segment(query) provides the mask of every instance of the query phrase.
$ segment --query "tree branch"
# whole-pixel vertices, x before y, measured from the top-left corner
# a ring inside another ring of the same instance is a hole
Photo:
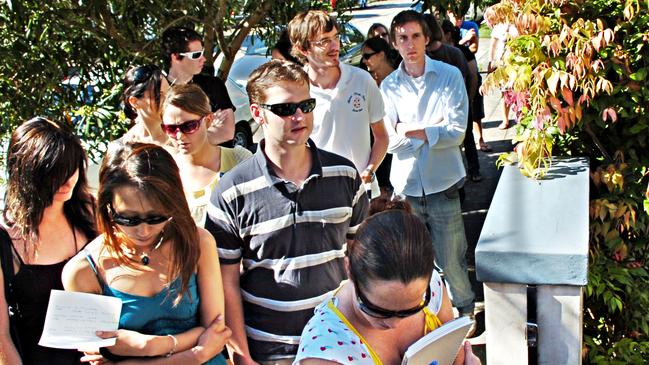
[[[602,154],[608,161],[612,161],[612,159],[610,155],[604,147],[598,138],[592,130],[588,121],[584,121],[584,128],[585,132],[589,135],[598,149]]]

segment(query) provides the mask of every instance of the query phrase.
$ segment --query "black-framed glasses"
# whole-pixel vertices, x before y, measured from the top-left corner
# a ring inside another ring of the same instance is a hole
[[[423,300],[419,306],[410,309],[395,311],[384,309],[373,304],[362,294],[357,284],[355,286],[356,293],[360,310],[369,316],[380,319],[385,319],[397,317],[398,318],[405,318],[416,314],[425,308],[429,303],[431,299],[431,290],[430,285],[428,286]]]
[[[204,117],[198,119],[186,121],[180,124],[166,124],[162,123],[161,126],[162,130],[169,136],[173,136],[177,135],[178,130],[179,131],[184,134],[189,135],[187,134],[192,134],[197,131]]]
[[[298,103],[289,103],[267,104],[259,104],[260,108],[268,110],[279,116],[285,117],[294,115],[297,111],[298,107],[303,113],[308,113],[312,112],[315,108],[316,104],[316,98],[310,98],[305,100]]]
[[[202,49],[198,51],[187,52],[179,53],[179,55],[188,57],[189,58],[193,60],[197,60],[203,55],[204,51],[204,49]]]
[[[362,54],[362,58],[363,60],[367,60],[373,56],[374,55],[380,52],[372,52],[370,53],[364,53]]]
[[[325,38],[320,40],[311,42],[311,44],[312,44],[320,48],[327,48],[334,42],[339,42],[341,37],[339,33],[329,38]]]
[[[170,217],[159,215],[155,215],[147,217],[140,217],[136,216],[132,217],[128,217],[120,214],[116,212],[109,206],[108,207],[109,212],[114,223],[124,226],[130,227],[134,227],[139,225],[143,223],[150,225],[157,225],[168,221],[172,218]]]

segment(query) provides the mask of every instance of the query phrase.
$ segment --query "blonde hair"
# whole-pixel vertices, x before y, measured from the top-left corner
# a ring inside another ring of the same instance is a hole
[[[196,115],[203,116],[210,114],[211,110],[209,99],[200,87],[194,84],[185,84],[181,85],[175,85],[171,87],[166,96],[161,108],[161,113],[164,114],[164,111],[170,104],[185,111]]]
[[[311,42],[316,36],[322,33],[330,32],[334,29],[339,30],[340,28],[335,18],[324,11],[320,10],[311,10],[311,11],[299,13],[289,22],[288,27],[289,37],[293,47],[292,54],[300,60],[304,60],[304,56],[299,51],[304,51],[310,48]]]
[[[246,90],[248,94],[250,103],[264,103],[266,99],[265,90],[281,82],[292,82],[307,85],[309,88],[309,82],[308,75],[300,65],[289,61],[273,60],[262,65],[252,72],[247,81]]]

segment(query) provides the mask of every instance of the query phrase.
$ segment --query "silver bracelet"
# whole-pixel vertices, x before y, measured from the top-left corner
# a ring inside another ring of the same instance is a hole
[[[167,334],[167,336],[171,338],[173,342],[173,346],[171,350],[164,356],[166,357],[171,357],[175,352],[177,348],[178,342],[177,338],[174,336],[170,334]]]

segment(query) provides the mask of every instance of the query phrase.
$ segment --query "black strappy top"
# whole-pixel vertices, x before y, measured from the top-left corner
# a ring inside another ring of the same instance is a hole
[[[17,322],[19,340],[22,348],[23,364],[28,365],[57,365],[80,364],[79,359],[83,354],[75,350],[65,350],[42,347],[38,345],[42,332],[51,289],[63,290],[61,276],[63,268],[69,259],[64,260],[58,263],[45,265],[35,265],[25,264],[12,243],[13,253],[20,263],[19,269],[11,281],[13,296],[17,304],[18,318]],[[76,232],[74,236],[76,252]]]

